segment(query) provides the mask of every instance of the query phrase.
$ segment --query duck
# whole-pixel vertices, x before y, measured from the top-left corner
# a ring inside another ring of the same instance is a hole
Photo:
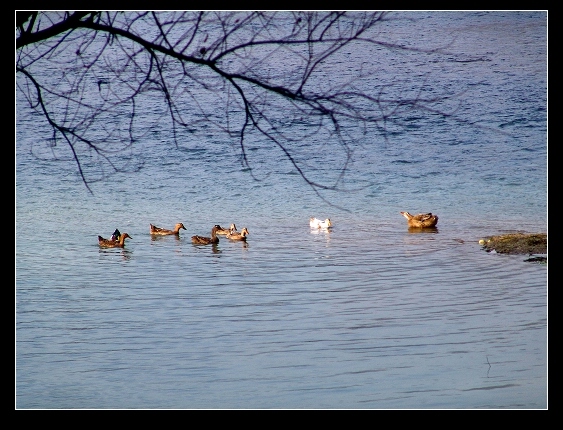
[[[318,228],[319,224],[322,221],[314,217],[310,217],[310,227],[313,228]]]
[[[233,232],[237,232],[237,228],[235,224],[233,222],[228,229],[218,226],[218,228],[216,234],[223,235],[228,235],[228,234]]]
[[[115,230],[111,236],[110,240],[115,241],[119,241],[121,234],[119,230],[117,229],[115,229]]]
[[[416,215],[412,215],[408,212],[404,211],[399,212],[407,219],[409,227],[422,228],[428,228],[435,227],[438,222],[438,216],[434,214],[430,213],[421,213]]]
[[[241,231],[240,233],[235,231],[232,231],[228,233],[226,237],[231,240],[242,241],[246,241],[247,237],[249,233],[248,229],[245,226]]]
[[[180,228],[181,229],[187,230],[183,224],[184,223],[177,223],[175,226],[174,230],[171,230],[158,227],[152,224],[150,224],[150,234],[153,235],[179,235]]]
[[[119,240],[106,239],[101,236],[98,236],[98,238],[99,246],[105,248],[124,248],[125,243],[125,239],[128,238],[132,239],[132,237],[126,233],[122,233],[124,234],[120,234],[120,236]]]
[[[214,225],[211,231],[211,237],[206,237],[195,235],[191,237],[192,243],[195,244],[207,245],[208,244],[215,244],[219,243],[219,237],[217,237],[217,230],[222,227],[218,225]]]
[[[330,219],[328,219],[328,218],[323,221],[314,217],[310,217],[310,227],[316,229],[327,229],[331,227],[332,227],[332,223]]]

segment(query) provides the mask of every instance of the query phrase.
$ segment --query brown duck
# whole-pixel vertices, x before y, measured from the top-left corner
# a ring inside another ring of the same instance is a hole
[[[230,231],[232,232],[228,233],[226,237],[231,240],[242,241],[246,241],[247,237],[249,233],[247,228],[245,226],[241,231],[240,233],[235,231]]]
[[[132,239],[133,238],[126,233],[124,233],[120,235],[119,240],[106,239],[101,236],[98,236],[98,238],[99,246],[105,248],[124,248],[125,240],[126,238],[130,238]]]
[[[438,221],[438,216],[431,213],[421,213],[416,215],[412,215],[408,212],[401,211],[400,214],[402,214],[407,220],[409,227],[422,228],[426,228],[435,227]]]
[[[229,233],[236,232],[237,230],[237,228],[235,224],[233,222],[228,229],[218,226],[218,228],[216,232],[216,234],[223,235],[228,235]]]
[[[150,224],[150,234],[153,235],[179,235],[180,228],[181,229],[187,230],[186,229],[183,224],[184,223],[177,223],[175,226],[174,230],[171,230],[158,227],[152,224]]]
[[[215,244],[219,243],[219,237],[217,237],[217,231],[220,226],[218,225],[214,225],[211,231],[211,237],[206,237],[195,235],[191,238],[193,244],[199,244],[204,245],[211,244]]]

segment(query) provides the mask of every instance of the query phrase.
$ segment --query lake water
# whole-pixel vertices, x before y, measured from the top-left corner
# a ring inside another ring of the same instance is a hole
[[[356,192],[329,192],[322,194],[333,206],[318,197],[275,148],[257,146],[248,152],[257,182],[237,159],[236,142],[208,139],[196,134],[182,134],[177,148],[166,128],[138,143],[137,155],[146,163],[140,172],[116,174],[86,189],[72,163],[37,158],[29,152],[50,136],[18,104],[16,156],[15,408],[22,409],[543,409],[547,408],[547,265],[525,262],[526,257],[487,253],[477,244],[482,237],[512,231],[547,232],[547,12],[443,13],[398,13],[399,20],[382,23],[380,37],[435,46],[456,38],[448,50],[459,54],[459,61],[427,61],[421,55],[389,53],[381,63],[380,80],[409,79],[415,69],[428,73],[435,88],[465,88],[460,115],[497,131],[432,119],[419,120],[386,140],[369,133],[356,147],[346,181]],[[209,235],[211,226],[232,224],[250,231],[247,244],[221,239],[217,246],[193,246],[191,235]],[[399,211],[437,213],[440,218],[436,232],[411,233]],[[314,175],[334,174],[331,155],[304,141],[295,148],[311,159]],[[97,235],[108,237],[116,227],[132,236],[124,249],[99,250]],[[151,238],[149,222],[170,229],[179,221],[188,228],[177,237]],[[307,224],[310,217],[330,218],[335,226],[330,232],[312,232]]]

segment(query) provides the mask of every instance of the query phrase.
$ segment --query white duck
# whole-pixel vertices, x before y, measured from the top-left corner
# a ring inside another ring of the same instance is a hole
[[[328,219],[328,218],[323,221],[314,217],[310,217],[310,227],[316,229],[327,229],[331,227],[332,227],[332,223],[330,219]]]

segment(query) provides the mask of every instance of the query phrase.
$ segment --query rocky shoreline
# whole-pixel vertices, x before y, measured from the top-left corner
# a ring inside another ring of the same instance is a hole
[[[493,252],[504,254],[527,254],[531,256],[526,261],[543,263],[547,262],[547,233],[512,233],[502,235],[490,236],[480,240],[479,243],[486,252]],[[544,256],[535,254],[546,254]]]

